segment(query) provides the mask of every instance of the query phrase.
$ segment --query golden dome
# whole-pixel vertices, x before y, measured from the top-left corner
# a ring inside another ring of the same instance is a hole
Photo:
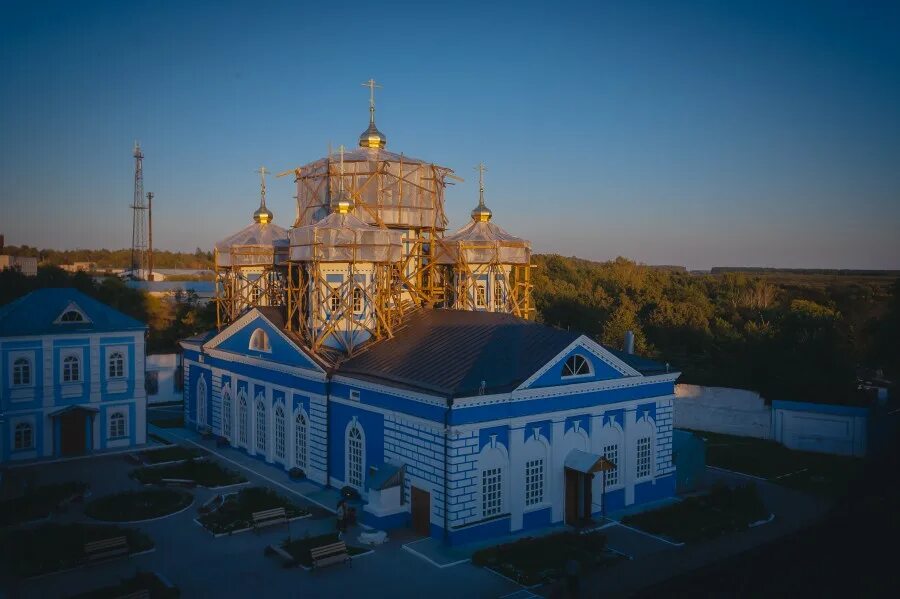
[[[359,146],[365,148],[374,148],[383,149],[386,145],[386,137],[377,128],[374,121],[374,114],[369,126],[359,137]]]
[[[471,216],[474,221],[479,222],[487,222],[491,220],[492,216],[492,211],[488,208],[481,202],[476,208],[471,211]]]
[[[262,224],[267,224],[271,222],[274,218],[273,213],[269,210],[268,210],[263,200],[260,206],[253,214],[253,218],[254,222]]]

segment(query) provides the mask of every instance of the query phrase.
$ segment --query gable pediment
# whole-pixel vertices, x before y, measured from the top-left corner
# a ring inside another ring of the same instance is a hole
[[[642,377],[641,373],[634,369],[600,345],[586,336],[582,335],[566,348],[523,382],[517,389],[536,388],[602,381],[631,377]]]

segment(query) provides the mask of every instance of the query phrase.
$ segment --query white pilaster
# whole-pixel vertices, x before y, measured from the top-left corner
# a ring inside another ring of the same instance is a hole
[[[558,522],[564,519],[565,499],[565,475],[564,471],[565,447],[563,441],[565,430],[565,421],[563,417],[552,422],[552,441],[551,448],[552,470],[548,473],[552,478],[550,491],[552,504],[552,522]]]
[[[636,412],[635,406],[626,408],[624,416],[624,437],[623,446],[620,450],[624,450],[620,456],[620,463],[624,463],[624,468],[620,468],[620,472],[624,474],[625,505],[628,506],[634,504],[634,483],[636,476],[636,464],[633,458],[636,454],[636,440],[635,436]]]
[[[510,474],[510,497],[511,531],[520,530],[523,526],[523,518],[525,494],[524,465],[523,460],[525,429],[521,428],[510,428],[509,432]]]

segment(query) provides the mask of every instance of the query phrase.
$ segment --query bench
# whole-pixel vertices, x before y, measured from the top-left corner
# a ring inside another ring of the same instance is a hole
[[[94,561],[129,554],[129,545],[125,536],[121,536],[102,540],[85,543],[84,550],[87,561]]]
[[[313,548],[310,551],[313,568],[317,568],[337,563],[341,563],[349,561],[350,557],[347,551],[346,545],[342,540],[334,543]]]
[[[267,526],[275,524],[287,524],[288,521],[285,509],[284,507],[254,512],[252,515],[253,526],[255,530]]]
[[[160,480],[160,483],[166,486],[177,486],[181,487],[194,488],[197,486],[197,482],[195,480],[187,479],[164,478]]]

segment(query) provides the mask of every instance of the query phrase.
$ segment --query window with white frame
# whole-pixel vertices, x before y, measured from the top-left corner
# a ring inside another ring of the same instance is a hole
[[[504,308],[504,296],[503,281],[497,280],[494,285],[493,298],[494,308],[497,312]]]
[[[239,400],[238,417],[238,431],[239,443],[244,446],[248,446],[249,416],[248,411],[248,407],[246,399],[244,396],[240,396]]]
[[[223,436],[230,441],[232,437],[232,402],[231,395],[228,389],[223,390],[222,406]]]
[[[124,375],[125,360],[122,352],[117,351],[110,354],[108,361],[108,378],[123,378],[125,374]]]
[[[352,292],[352,308],[354,313],[359,314],[363,312],[363,292],[361,288],[355,287]]]
[[[476,284],[476,307],[482,308],[487,305],[486,294],[486,286],[484,282],[480,282]]]
[[[302,412],[297,415],[295,422],[295,465],[305,471],[308,467],[307,460],[307,449],[308,427],[306,418]]]
[[[271,351],[271,348],[269,338],[266,332],[260,328],[256,328],[251,336],[249,347],[250,350],[262,351],[266,352]]]
[[[502,489],[502,477],[503,469],[499,467],[487,468],[482,470],[482,515],[486,518],[501,513],[503,504]]]
[[[276,407],[274,419],[274,446],[275,456],[284,462],[286,456],[285,449],[285,417],[283,408],[280,405]]]
[[[32,449],[34,446],[34,437],[32,424],[28,422],[21,422],[16,425],[14,431],[14,450],[21,450]]]
[[[330,309],[332,313],[336,313],[340,311],[341,303],[341,296],[340,292],[338,288],[332,288],[330,296]]]
[[[264,453],[266,450],[266,409],[264,404],[262,401],[258,401],[256,407],[256,450]]]
[[[60,316],[59,321],[64,323],[79,322],[85,322],[85,317],[79,310],[71,309],[66,311]]]
[[[543,503],[544,495],[544,459],[526,460],[525,469],[525,507],[537,505]]]
[[[67,355],[63,361],[63,382],[78,382],[81,380],[80,359],[77,355]]]
[[[591,369],[589,361],[583,356],[579,354],[576,354],[569,357],[563,365],[561,376],[563,377],[582,376],[591,374]]]
[[[636,478],[642,478],[649,477],[652,471],[651,467],[652,463],[651,448],[651,437],[642,437],[637,440],[636,462]]]
[[[362,488],[363,480],[363,440],[362,433],[357,423],[355,423],[349,428],[347,439],[347,484],[358,489]]]
[[[109,439],[119,439],[127,436],[127,423],[125,414],[119,410],[111,414],[109,420]]]
[[[619,447],[617,443],[615,444],[604,445],[603,454],[606,459],[614,465],[613,468],[604,472],[605,481],[604,485],[608,488],[615,486],[619,483]]]
[[[31,362],[28,358],[20,357],[13,362],[13,386],[26,386],[31,385]]]
[[[263,296],[263,287],[266,280],[261,277],[252,283],[251,292],[251,303],[254,305],[259,305],[260,301]]]

